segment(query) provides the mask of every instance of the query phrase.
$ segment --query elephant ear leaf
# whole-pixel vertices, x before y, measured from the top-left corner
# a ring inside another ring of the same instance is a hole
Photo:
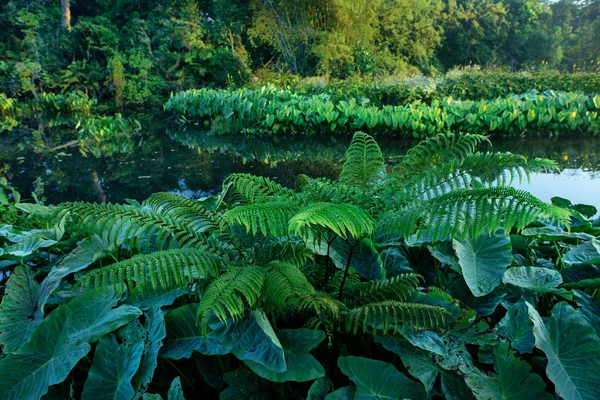
[[[285,330],[280,330],[277,335],[282,347],[286,366],[286,370],[282,372],[273,371],[256,362],[246,361],[246,364],[256,373],[260,376],[274,382],[285,382],[290,381],[303,382],[313,380],[324,376],[325,372],[321,365],[309,352],[319,344],[325,337],[324,332],[305,329],[289,329]]]
[[[34,275],[29,268],[19,265],[11,275],[6,285],[5,291],[5,295],[0,306],[0,344],[4,346],[3,353],[12,353],[17,351],[29,338],[36,327],[42,322],[43,316],[43,312],[40,307],[39,284],[34,281]]]
[[[181,384],[181,380],[179,376],[178,375],[172,382],[168,391],[168,400],[185,400],[185,399],[183,391]]]
[[[139,366],[145,344],[141,341],[132,341],[126,340],[121,344],[118,343],[115,334],[110,334],[99,340],[94,356],[93,362],[83,389],[82,398],[87,399],[116,399],[120,398],[125,399],[133,398],[135,392],[132,386],[131,381]]]
[[[507,342],[503,342],[494,348],[493,354],[497,375],[491,377],[481,372],[476,372],[469,374],[466,378],[467,385],[471,388],[478,399],[501,399],[512,400],[523,399],[529,397],[536,399],[550,400],[554,397],[544,391],[546,385],[540,376],[530,373],[530,366],[525,362],[514,356],[514,352],[509,350],[509,346]]]
[[[340,357],[338,360],[338,365],[343,373],[349,377],[352,382],[356,385],[356,392],[353,398],[355,400],[380,399],[425,399],[428,397],[422,385],[411,380],[400,372],[391,364],[376,360],[360,357],[351,357]]]
[[[459,260],[459,264],[466,282],[473,295],[477,297],[485,296],[491,292],[500,284],[506,269],[512,262],[512,249],[509,237],[501,232],[493,234],[488,234],[484,233],[474,238],[468,238],[464,241],[454,240],[453,245]]]
[[[113,309],[117,304],[116,296],[107,294],[103,291],[90,291],[59,307],[50,313],[32,333],[28,341],[14,354],[9,354],[0,361],[0,399],[36,399],[41,397],[48,391],[48,387],[64,381],[77,362],[88,353],[91,347],[89,343],[93,342],[110,332],[130,322],[142,314],[138,308],[130,306],[121,306]]]
[[[554,384],[558,395],[566,399],[600,399],[600,381],[594,371],[600,370],[600,339],[584,315],[565,302],[559,302],[552,311],[552,317],[542,320],[538,312],[531,304],[527,303],[529,316],[534,325],[533,331],[537,347],[545,353],[548,359],[546,370],[547,375]]]

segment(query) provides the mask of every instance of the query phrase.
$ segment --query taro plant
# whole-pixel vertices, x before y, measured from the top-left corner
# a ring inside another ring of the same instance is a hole
[[[293,190],[266,178],[244,174],[231,174],[218,196],[196,201],[167,193],[156,193],[142,203],[112,204],[66,203],[51,207],[22,204],[18,208],[48,222],[42,229],[27,231],[4,225],[0,231],[5,260],[2,265],[10,272],[0,310],[0,340],[4,356],[0,361],[0,398],[80,397],[85,398],[197,398],[399,398],[522,398],[524,393],[534,397],[597,398],[600,387],[587,371],[600,367],[599,308],[594,291],[600,280],[596,266],[600,259],[594,208],[557,199],[550,205],[509,186],[513,179],[526,179],[530,173],[554,168],[554,162],[508,154],[477,151],[487,138],[469,134],[440,135],[417,144],[396,166],[387,166],[373,137],[357,131],[348,150],[339,180],[313,179],[300,175]]]

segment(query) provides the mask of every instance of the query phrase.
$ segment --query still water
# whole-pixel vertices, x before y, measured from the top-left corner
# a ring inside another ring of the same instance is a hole
[[[44,152],[35,151],[35,146],[23,145],[23,141],[13,134],[6,134],[0,137],[0,165],[9,164],[8,176],[25,200],[37,184],[43,184],[47,204],[55,204],[64,201],[97,201],[122,202],[126,199],[143,200],[156,191],[175,192],[193,198],[201,197],[218,191],[227,175],[233,172],[243,172],[270,177],[285,185],[293,186],[295,176],[301,173],[314,177],[338,178],[349,138],[309,138],[263,139],[236,137],[210,136],[202,132],[166,131],[162,130],[141,138],[132,154],[118,154],[108,157],[82,156],[76,147]],[[493,142],[493,150],[523,154],[528,157],[543,157],[555,160],[561,168],[561,173],[539,174],[532,177],[530,183],[514,184],[548,202],[552,196],[566,197],[574,203],[592,204],[600,208],[600,139],[564,137],[551,139],[513,139]],[[388,163],[393,164],[416,142],[404,139],[377,138]]]

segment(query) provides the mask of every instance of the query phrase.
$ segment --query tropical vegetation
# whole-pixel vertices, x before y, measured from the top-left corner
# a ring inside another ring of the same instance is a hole
[[[600,96],[561,92],[528,93],[494,100],[466,101],[452,99],[434,100],[428,105],[418,101],[403,105],[377,107],[369,104],[369,99],[358,97],[333,102],[327,94],[307,96],[269,86],[254,90],[227,90],[199,89],[176,93],[165,105],[165,109],[175,115],[182,123],[202,123],[206,126],[210,126],[213,133],[235,133],[276,135],[280,133],[304,134],[308,135],[338,133],[345,133],[353,129],[362,129],[372,134],[395,134],[422,137],[432,136],[439,132],[458,131],[477,133],[484,132],[499,136],[542,134],[553,136],[568,133],[598,134],[600,130]]]
[[[230,175],[218,195],[194,201],[171,193],[157,193],[141,203],[134,201],[122,204],[65,203],[54,206],[21,202],[18,197],[8,196],[18,212],[13,224],[0,227],[4,295],[0,308],[0,340],[3,356],[0,360],[0,398],[7,399],[51,397],[176,399],[212,396],[223,399],[256,398],[362,399],[369,398],[535,398],[596,399],[600,394],[600,385],[591,372],[600,368],[600,313],[597,299],[600,225],[596,208],[555,197],[551,205],[508,185],[533,173],[557,168],[552,161],[502,152],[477,151],[488,138],[475,134],[438,134],[419,143],[393,166],[386,167],[379,147],[370,135],[357,131],[351,143],[338,181],[298,175],[294,189],[267,178],[240,173]]]

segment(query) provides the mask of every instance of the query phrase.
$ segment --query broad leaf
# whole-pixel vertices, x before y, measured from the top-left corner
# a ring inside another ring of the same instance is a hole
[[[47,392],[49,386],[62,382],[79,360],[89,352],[90,348],[89,342],[93,342],[110,332],[138,317],[142,313],[139,309],[129,306],[123,306],[113,309],[117,302],[116,296],[100,291],[91,291],[75,298],[67,304],[59,307],[50,313],[33,332],[29,340],[19,350],[18,354],[10,354],[0,361],[0,399],[32,399],[39,398]]]
[[[477,399],[486,400],[494,400],[498,399],[513,400],[518,400],[527,398],[538,399],[547,399],[551,400],[553,397],[544,391],[546,385],[540,376],[530,373],[530,366],[525,362],[515,357],[513,353],[510,351],[507,343],[501,342],[493,351],[494,358],[497,375],[491,377],[480,371],[475,372],[467,375],[466,380],[467,384],[473,391]]]
[[[375,340],[382,344],[386,350],[396,353],[400,358],[410,374],[420,380],[425,387],[427,393],[430,393],[438,376],[439,369],[428,353],[412,345],[406,341],[402,341],[391,337],[379,337]]]
[[[34,235],[26,237],[24,240],[9,246],[4,247],[4,253],[10,255],[21,258],[26,257],[32,254],[41,248],[49,247],[57,243],[56,241],[43,238],[39,236],[32,236]]]
[[[42,322],[43,316],[42,308],[40,307],[39,286],[34,280],[34,274],[28,267],[20,266],[14,270],[6,284],[5,293],[0,306],[0,343],[3,347],[3,353],[12,353],[17,351],[29,338],[36,327]]]
[[[505,284],[511,284],[523,288],[541,289],[542,288],[555,288],[563,282],[562,277],[558,271],[549,268],[533,267],[513,267],[508,269],[507,269],[502,279]]]
[[[175,359],[190,358],[195,350],[206,355],[227,354],[229,351],[225,348],[214,338],[208,338],[203,336],[201,330],[196,321],[196,316],[198,304],[189,304],[178,308],[166,314],[165,319],[167,334],[159,353],[161,357]]]
[[[153,307],[145,313],[146,320],[143,327],[139,324],[129,324],[126,328],[131,327],[135,329],[135,334],[144,342],[144,349],[140,365],[132,381],[133,388],[139,393],[145,392],[153,377],[156,368],[159,351],[162,345],[162,341],[166,335],[165,322],[163,313],[159,307]]]
[[[578,290],[574,290],[574,299],[578,306],[581,307],[579,310],[587,319],[590,323],[598,335],[600,336],[600,305],[590,296],[584,292]]]
[[[308,392],[307,399],[305,400],[324,400],[329,392],[331,388],[331,381],[326,377],[321,377],[314,382],[311,386]]]
[[[224,378],[229,387],[220,393],[219,400],[227,400],[250,399],[263,400],[271,399],[271,388],[268,384],[268,382],[249,371],[244,369],[240,369],[224,374]]]
[[[261,365],[265,368],[274,372],[282,372],[286,371],[286,364],[283,351],[282,346],[269,321],[264,313],[257,311],[253,311],[243,319],[227,325],[221,322],[209,323],[214,332],[216,338],[222,346],[232,353],[240,360],[247,362],[253,362]]]
[[[423,386],[409,379],[401,373],[392,365],[381,361],[360,357],[351,357],[340,357],[338,360],[338,365],[341,371],[350,378],[350,380],[356,384],[356,392],[353,398],[355,400],[380,399],[412,399],[419,400],[428,398]]]
[[[589,399],[600,399],[600,381],[594,371],[600,371],[600,339],[585,317],[565,302],[560,302],[553,309],[552,316],[544,321],[533,306],[527,303],[529,316],[534,325],[533,332],[535,336],[536,346],[544,352],[549,360],[545,372],[555,385],[556,391],[559,395],[568,400]]]
[[[465,241],[453,240],[453,246],[457,254],[462,272],[466,282],[471,291],[475,296],[480,297],[490,293],[500,283],[507,266],[512,263],[511,245],[510,238],[502,233],[489,234],[484,233],[474,238],[467,238]]]
[[[283,382],[292,381],[301,382],[313,380],[324,376],[325,372],[321,365],[309,352],[314,348],[325,338],[325,334],[321,331],[315,331],[302,328],[300,329],[288,329],[278,331],[278,337],[282,347],[287,368],[284,372],[279,372],[268,369],[258,363],[251,361],[246,361],[246,364],[256,373],[260,376],[274,382]]]
[[[82,395],[82,399],[96,399],[100,400],[119,399],[129,399],[133,398],[135,391],[131,383],[131,381],[138,368],[142,356],[144,345],[143,341],[125,341],[121,344],[118,343],[115,334],[110,334],[101,338],[96,348],[92,365],[88,373],[88,377],[85,383]]]
[[[509,309],[496,328],[498,333],[499,334],[509,340],[511,346],[521,353],[530,353],[535,345],[535,338],[533,334],[533,323],[529,318],[527,304],[522,296],[517,303],[516,303]]]
[[[172,381],[172,382],[168,391],[167,398],[169,400],[185,400],[182,387],[181,384],[181,380],[179,376]]]
[[[587,242],[585,242],[575,247],[574,247],[565,254],[562,259],[567,264],[593,264],[600,263],[600,240],[594,239]]]

